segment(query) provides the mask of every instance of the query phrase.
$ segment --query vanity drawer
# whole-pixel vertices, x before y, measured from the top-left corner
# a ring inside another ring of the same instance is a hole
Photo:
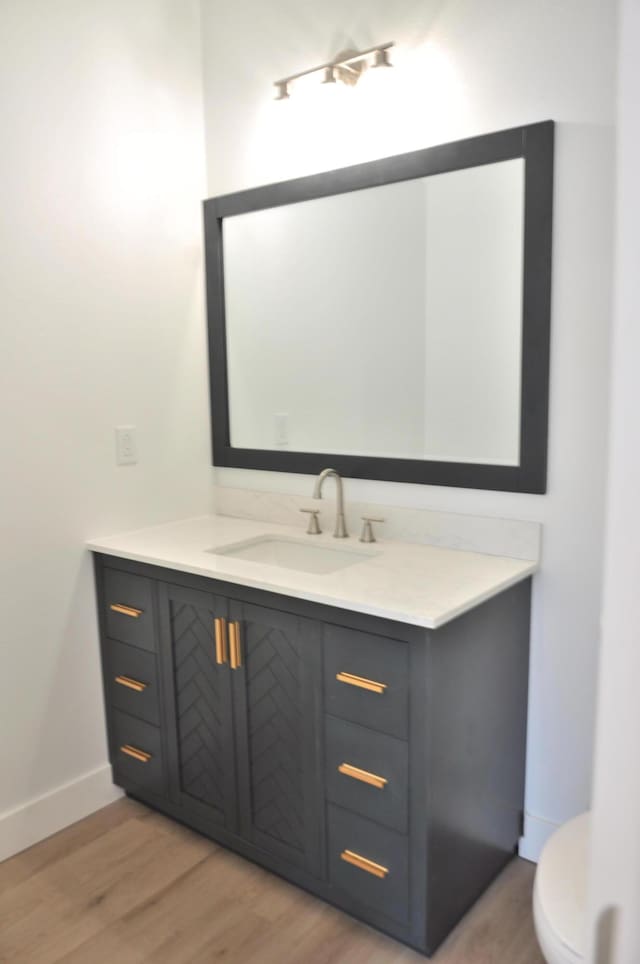
[[[109,676],[107,682],[110,703],[119,710],[156,725],[160,723],[156,658],[154,654],[139,648],[106,639],[106,651]]]
[[[113,767],[115,781],[128,787],[130,783],[158,794],[164,794],[166,782],[164,763],[162,754],[161,735],[159,728],[115,709],[113,713],[112,731],[113,745]]]
[[[363,815],[401,833],[406,833],[408,829],[408,743],[354,724],[330,717],[325,717],[326,796],[328,800],[349,810]]]
[[[328,805],[329,878],[331,886],[347,894],[365,908],[372,910],[402,924],[408,923],[409,913],[409,867],[408,838],[337,807]]]
[[[325,709],[327,713],[383,732],[405,740],[408,733],[408,649],[407,643],[335,626],[327,626],[325,633]]]
[[[154,652],[156,648],[153,615],[153,601],[151,581],[147,578],[108,568],[104,568],[104,589],[106,612],[106,633],[108,637]]]

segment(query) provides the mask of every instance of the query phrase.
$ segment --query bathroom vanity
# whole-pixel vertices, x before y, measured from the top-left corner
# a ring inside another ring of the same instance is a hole
[[[340,477],[535,493],[546,492],[554,125],[545,121],[206,200],[204,219],[213,462],[215,466],[317,475],[315,501],[330,476],[338,486],[334,535],[322,534],[317,508],[297,507],[310,514],[307,536],[293,525],[259,519],[260,492],[228,512],[89,543],[95,556],[107,726],[114,779],[126,792],[424,953],[431,953],[512,856],[522,833],[531,580],[539,555],[518,548],[517,527],[534,524],[455,517],[470,538],[442,539],[445,513],[395,513],[396,537],[375,543],[376,507],[365,507],[362,542],[349,538]],[[507,534],[496,550],[496,530]]]
[[[522,831],[531,578],[536,562],[388,541],[365,547],[356,541],[307,536],[289,527],[243,519],[206,517],[94,542],[107,726],[114,781],[126,792],[422,952],[431,954],[515,852]],[[247,557],[243,548],[266,544],[276,555],[267,561]],[[290,544],[299,561],[279,561],[272,544]],[[322,551],[353,555],[331,561]]]
[[[431,954],[514,853],[522,832],[531,579],[537,555],[486,554],[433,544],[442,523],[413,543],[389,540],[376,544],[369,508],[360,544],[347,533],[340,476],[534,493],[546,491],[554,124],[548,121],[207,200],[204,215],[214,465],[317,475],[316,501],[328,476],[338,485],[334,538],[322,533],[313,508],[307,532],[254,517],[256,497],[243,519],[231,512],[90,543],[95,553],[107,723],[114,778],[127,792],[423,952]],[[487,535],[487,520],[474,520],[470,528]]]

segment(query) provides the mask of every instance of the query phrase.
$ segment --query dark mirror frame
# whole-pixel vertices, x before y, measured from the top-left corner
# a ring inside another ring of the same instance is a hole
[[[550,327],[554,122],[546,121],[327,172],[209,199],[204,202],[205,256],[209,349],[213,465],[314,475],[329,465],[345,477],[532,493],[546,492]],[[230,438],[226,347],[222,225],[225,217],[298,202],[518,158],[525,159],[525,171],[520,464],[515,466],[322,453],[233,448]]]

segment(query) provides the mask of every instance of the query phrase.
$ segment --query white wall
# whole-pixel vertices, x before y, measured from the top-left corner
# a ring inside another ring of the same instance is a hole
[[[640,518],[637,510],[640,487],[640,388],[637,362],[640,357],[640,279],[638,273],[640,206],[640,115],[639,111],[640,75],[638,52],[640,41],[640,7],[637,0],[622,0],[621,9],[617,160],[616,299],[613,340],[611,441],[609,471],[604,601],[599,684],[591,866],[591,922],[594,940],[593,959],[598,964],[636,964],[640,959],[640,772],[637,743],[640,730],[640,703],[637,690],[640,677],[640,635],[637,600],[640,583]]]
[[[0,858],[100,805],[113,794],[109,789],[90,560],[83,550],[84,538],[205,511],[209,498],[207,405],[202,304],[200,203],[204,182],[198,4],[193,0],[15,0],[0,4],[0,116],[2,120],[0,250],[0,399],[2,451],[0,477],[0,593],[2,600],[0,698]],[[125,423],[139,428],[139,465],[115,468],[113,426]],[[36,799],[78,779],[77,786],[26,808]]]
[[[589,805],[601,574],[611,272],[612,146],[616,5],[610,0],[486,0],[326,0],[321,5],[310,0],[244,0],[203,0],[208,191],[213,195],[502,128],[551,118],[557,121],[549,490],[545,497],[369,482],[347,482],[347,498],[536,520],[545,524],[543,567],[534,588],[525,853],[535,855],[548,830]],[[377,89],[329,104],[318,95],[284,104],[272,102],[270,84],[281,76],[320,62],[353,44],[360,47],[392,39],[397,41],[396,68]],[[309,478],[219,469],[215,474],[221,484],[309,493]]]

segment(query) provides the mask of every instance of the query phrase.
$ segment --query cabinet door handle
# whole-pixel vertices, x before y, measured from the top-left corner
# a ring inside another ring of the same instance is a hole
[[[338,767],[338,771],[342,774],[380,789],[384,789],[388,782],[386,778],[356,767],[345,762]]]
[[[143,610],[138,609],[120,604],[111,604],[110,609],[111,611],[137,619],[143,614]]]
[[[236,670],[242,666],[241,642],[240,629],[240,622],[234,621],[229,624],[229,639],[230,661],[231,669]]]
[[[360,677],[347,672],[342,671],[336,674],[336,679],[340,682],[380,694],[383,694],[387,687],[387,684]]]
[[[342,860],[355,866],[362,870],[379,878],[384,879],[389,872],[388,868],[374,862],[350,850],[345,849],[340,855]]]
[[[226,623],[226,621],[222,618],[217,618],[214,621],[215,633],[216,663],[220,665],[225,664],[227,660]]]
[[[143,763],[148,763],[153,756],[149,753],[131,745],[126,744],[120,747],[121,752]]]
[[[147,688],[148,684],[125,676],[115,676],[115,682],[122,686],[138,692],[142,692]]]

